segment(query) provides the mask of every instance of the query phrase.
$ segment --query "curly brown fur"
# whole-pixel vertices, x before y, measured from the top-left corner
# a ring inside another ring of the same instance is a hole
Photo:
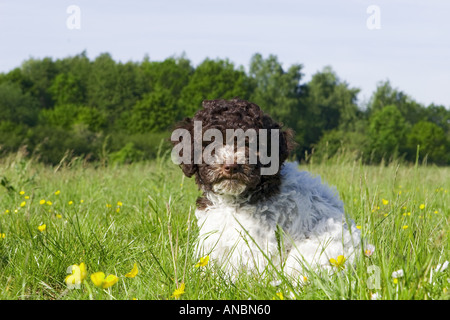
[[[279,129],[279,165],[276,175],[261,175],[260,169],[265,166],[259,161],[255,164],[240,164],[238,169],[233,176],[237,181],[246,185],[246,190],[239,197],[247,199],[247,203],[253,203],[278,193],[280,184],[280,167],[287,158],[294,145],[293,138],[293,133],[290,129],[282,130],[282,125],[263,112],[258,105],[238,98],[230,100],[203,100],[203,109],[199,110],[192,118],[186,118],[176,125],[174,129],[187,129],[191,135],[191,149],[194,150],[194,121],[202,121],[202,134],[209,129],[219,129],[225,138],[227,129],[241,129],[245,131],[249,129],[254,129],[258,135],[259,142],[259,129],[266,129],[269,138],[271,129]],[[219,168],[204,163],[195,165],[192,152],[190,163],[184,163],[179,166],[187,177],[195,176],[196,183],[204,193],[213,191],[213,184],[229,178],[232,184],[230,177]],[[197,207],[201,209],[207,207],[210,202],[204,197],[197,199]],[[211,142],[203,142],[203,151],[206,146]],[[270,151],[270,138],[266,149]],[[181,141],[171,141],[175,145]]]

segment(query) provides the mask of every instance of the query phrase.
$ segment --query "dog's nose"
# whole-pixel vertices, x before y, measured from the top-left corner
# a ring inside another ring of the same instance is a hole
[[[238,171],[238,164],[234,164],[234,163],[232,164],[224,164],[223,167],[224,172],[228,174],[232,174]]]

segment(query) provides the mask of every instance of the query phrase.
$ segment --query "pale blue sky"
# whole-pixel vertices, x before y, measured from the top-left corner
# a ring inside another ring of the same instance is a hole
[[[331,65],[341,79],[362,90],[358,101],[367,101],[379,81],[390,79],[393,86],[403,91],[419,102],[427,105],[433,103],[450,106],[450,1],[437,0],[419,1],[393,0],[375,1],[338,0],[318,1],[286,0],[269,1],[265,0],[185,0],[143,1],[131,0],[123,1],[49,0],[45,1],[17,0],[0,0],[0,72],[7,72],[31,57],[37,58],[50,57],[55,59],[75,55],[85,50],[91,60],[103,52],[109,52],[116,61],[141,61],[147,53],[152,61],[160,61],[170,56],[185,53],[195,66],[206,58],[227,58],[238,66],[242,65],[247,69],[252,55],[258,51],[265,57],[274,53],[286,69],[293,63],[304,64],[305,81],[324,66]],[[379,5],[381,16],[381,29],[369,30],[365,24],[370,15],[366,11],[369,5]],[[69,5],[77,5],[80,9],[80,30],[67,29],[66,22],[69,15],[66,11]]]

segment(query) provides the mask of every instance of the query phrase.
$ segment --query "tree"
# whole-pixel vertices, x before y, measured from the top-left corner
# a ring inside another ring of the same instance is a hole
[[[145,94],[143,98],[134,105],[129,122],[129,131],[133,133],[158,132],[166,130],[173,124],[176,113],[176,101],[168,89],[159,89],[158,90]]]
[[[429,162],[440,164],[448,164],[450,159],[450,154],[446,151],[449,146],[449,142],[446,137],[442,128],[433,123],[426,121],[420,121],[412,127],[407,136],[407,146],[409,154],[409,158],[412,162],[416,159],[417,147],[419,147],[419,158],[423,160],[426,156],[428,161]]]
[[[359,89],[355,88],[350,88],[346,82],[341,81],[334,71],[329,67],[325,67],[322,71],[315,73],[312,77],[311,81],[307,83],[303,100],[305,110],[299,120],[300,122],[298,126],[301,130],[303,138],[302,143],[305,149],[309,149],[317,143],[322,137],[325,132],[338,129],[342,131],[356,131],[355,122],[361,114],[356,103]]]
[[[0,84],[0,112],[1,116],[0,121],[10,121],[11,123],[22,124],[29,126],[34,126],[37,122],[37,116],[39,108],[39,103],[36,98],[32,97],[27,91],[25,94],[17,83],[4,82]]]
[[[302,116],[301,107],[299,98],[302,93],[302,87],[300,84],[303,74],[301,73],[302,65],[298,64],[291,65],[287,71],[285,71],[275,55],[271,55],[265,60],[261,54],[256,54],[251,58],[249,75],[253,82],[254,90],[250,99],[277,120],[294,129],[297,125],[297,119]]]
[[[372,161],[379,162],[384,158],[397,158],[404,150],[407,126],[406,127],[406,122],[401,113],[395,105],[389,105],[373,113],[369,120],[368,145],[369,148],[366,152],[366,157],[370,156]]]
[[[51,58],[45,58],[41,60],[31,59],[25,61],[22,65],[22,72],[24,76],[31,85],[27,92],[28,92],[38,100],[41,108],[51,108],[53,105],[53,101],[51,95],[48,90],[54,78],[58,73],[58,71],[54,63]]]
[[[393,88],[389,81],[379,83],[376,90],[372,96],[369,104],[368,111],[369,116],[373,113],[380,110],[386,106],[391,105],[395,105],[401,113],[404,118],[408,123],[412,125],[424,118],[425,115],[424,108],[403,92]]]
[[[177,99],[179,98],[182,90],[188,83],[190,77],[194,71],[189,60],[183,56],[178,58],[170,57],[161,62],[151,62],[147,59],[140,65],[145,78],[147,92],[162,88],[169,90],[172,95]]]
[[[239,97],[243,99],[248,99],[250,94],[250,82],[243,69],[236,70],[233,64],[227,60],[215,60],[205,59],[195,70],[190,78],[189,83],[182,89],[179,104],[180,108],[178,118],[186,116],[192,116],[201,106],[204,99],[230,99],[235,97]]]
[[[80,104],[85,100],[84,93],[79,80],[70,72],[66,73],[61,73],[56,76],[48,90],[52,96],[53,100],[54,100],[56,105],[71,104]]]

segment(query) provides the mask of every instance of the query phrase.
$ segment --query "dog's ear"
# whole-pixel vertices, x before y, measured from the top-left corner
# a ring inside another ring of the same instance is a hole
[[[190,161],[188,162],[185,161],[180,164],[180,167],[185,175],[188,177],[190,177],[196,173],[198,169],[198,167],[194,162],[193,156],[194,152],[194,133],[193,120],[190,118],[186,118],[174,125],[173,131],[178,129],[182,129],[186,130],[190,135],[183,137],[183,139],[188,138],[191,140],[189,142],[191,147],[190,150],[190,154],[188,157]],[[174,147],[182,142],[178,140],[172,140],[171,138],[171,142]],[[185,150],[183,149],[179,155],[179,156],[183,157],[183,153]]]

